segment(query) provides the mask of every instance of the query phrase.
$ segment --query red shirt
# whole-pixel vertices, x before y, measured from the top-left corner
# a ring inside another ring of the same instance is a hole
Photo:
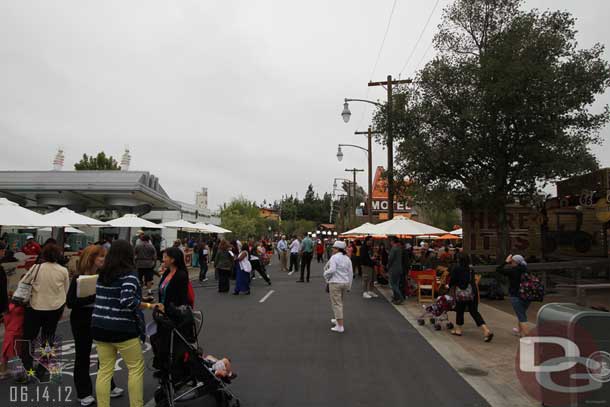
[[[24,245],[21,251],[25,254],[28,255],[39,255],[41,251],[41,247],[37,242],[33,241],[26,243],[25,247]]]

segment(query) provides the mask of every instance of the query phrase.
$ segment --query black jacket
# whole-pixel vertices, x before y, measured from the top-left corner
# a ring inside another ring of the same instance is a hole
[[[165,291],[165,296],[162,298],[161,288],[159,291],[159,301],[161,301],[169,313],[172,307],[178,307],[184,305],[188,305],[188,288],[189,278],[186,270],[177,270],[175,275],[172,278]],[[159,285],[160,288],[163,282],[170,272],[168,268],[162,276]]]
[[[91,326],[91,320],[94,307],[92,306],[95,302],[95,295],[87,296],[89,297],[78,298],[76,292],[77,285],[76,281],[79,276],[74,276],[71,281],[67,295],[66,302],[67,307],[71,309],[70,318],[72,324],[77,324],[80,326]]]
[[[363,266],[373,267],[374,265],[374,261],[372,260],[371,253],[371,249],[365,242],[360,248],[360,257],[359,255],[360,264]]]
[[[519,291],[521,282],[521,278],[522,274],[527,272],[527,268],[522,265],[517,265],[519,266],[506,268],[503,266],[499,268],[499,272],[507,276],[509,283],[509,297],[519,297]]]

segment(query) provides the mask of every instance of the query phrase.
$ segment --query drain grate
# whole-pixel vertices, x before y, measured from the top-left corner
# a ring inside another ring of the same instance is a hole
[[[457,369],[458,372],[471,376],[487,376],[488,372],[477,368],[471,367],[464,367],[466,368]]]

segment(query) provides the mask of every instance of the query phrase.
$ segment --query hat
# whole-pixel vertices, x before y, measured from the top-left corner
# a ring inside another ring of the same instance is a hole
[[[144,231],[142,230],[138,230],[136,233],[136,235],[144,234]]]
[[[340,241],[338,240],[333,244],[333,248],[342,249],[343,251],[346,247],[346,243],[344,241]]]
[[[30,234],[29,234],[26,236],[26,240],[33,239],[34,239],[34,236]]]

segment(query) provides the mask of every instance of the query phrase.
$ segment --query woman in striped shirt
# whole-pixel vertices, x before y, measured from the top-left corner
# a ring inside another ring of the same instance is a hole
[[[130,407],[143,407],[143,382],[144,364],[141,346],[139,338],[143,333],[143,317],[140,310],[157,307],[162,308],[161,304],[150,304],[141,302],[141,289],[134,263],[134,250],[130,243],[124,240],[116,240],[112,244],[98,278],[94,308],[92,316],[92,336],[96,343],[100,366],[96,382],[97,403],[99,407],[110,407],[110,383],[114,370],[117,352],[120,353],[128,369],[128,390]]]

